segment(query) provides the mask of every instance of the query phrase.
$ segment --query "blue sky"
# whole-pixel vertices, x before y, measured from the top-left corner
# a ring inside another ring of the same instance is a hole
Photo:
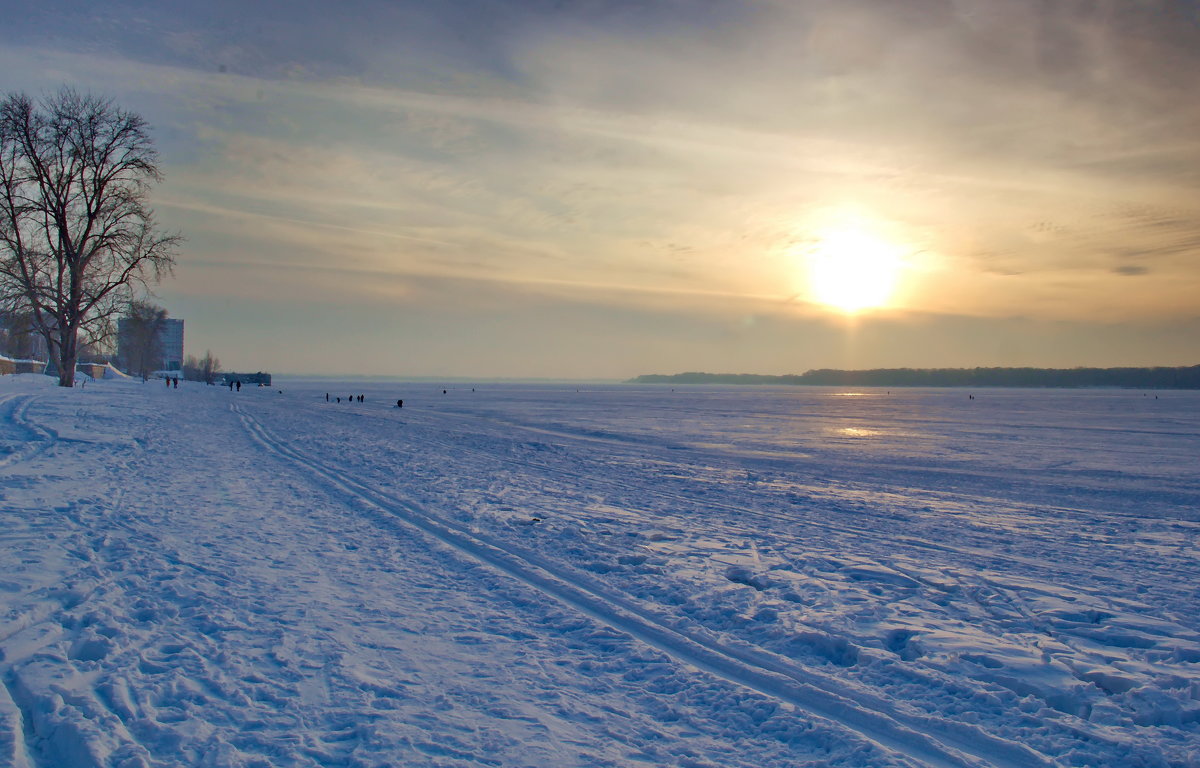
[[[948,0],[803,2],[458,2],[253,3],[9,3],[0,37],[0,90],[40,94],[67,85],[111,96],[152,123],[167,179],[152,196],[160,222],[186,236],[175,277],[157,289],[162,304],[187,322],[188,353],[212,349],[228,367],[297,372],[480,376],[616,377],[686,370],[785,373],[816,367],[1191,364],[1200,362],[1200,25],[1196,3]],[[842,295],[887,297],[851,314],[822,294],[814,263],[835,262]]]

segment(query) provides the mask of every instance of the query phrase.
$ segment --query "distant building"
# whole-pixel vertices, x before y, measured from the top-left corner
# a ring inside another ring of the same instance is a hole
[[[184,359],[184,320],[167,318],[164,323],[164,327],[159,336],[159,341],[163,356],[161,363],[153,370],[176,371],[182,370]],[[129,331],[129,326],[132,321],[129,317],[123,317],[118,320],[118,345],[117,356],[122,361],[127,361],[131,359],[130,351],[124,348],[126,340],[134,337]]]
[[[161,337],[164,359],[162,370],[177,371],[182,369],[184,358],[184,321],[180,319],[167,319]]]

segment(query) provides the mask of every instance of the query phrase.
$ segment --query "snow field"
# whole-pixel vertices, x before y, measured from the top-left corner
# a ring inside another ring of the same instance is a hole
[[[831,391],[492,386],[442,391],[427,385],[339,385],[368,393],[365,404],[325,404],[323,382],[242,391],[102,381],[72,392],[46,386],[39,376],[0,380],[0,671],[0,753],[16,765],[1181,765],[1200,763],[1196,545],[1200,428],[1194,393],[1170,393],[1156,402],[1135,393],[985,392],[969,406],[959,391],[847,394]]]

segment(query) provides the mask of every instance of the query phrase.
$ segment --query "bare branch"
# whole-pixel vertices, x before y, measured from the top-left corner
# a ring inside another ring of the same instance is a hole
[[[153,184],[162,180],[157,154],[144,119],[106,99],[65,88],[38,103],[23,94],[8,94],[0,104],[0,305],[26,311],[57,357],[61,385],[71,386],[80,341],[95,343],[111,336],[112,319],[130,301],[135,289],[148,287],[170,273],[182,238],[157,231],[147,198]]]

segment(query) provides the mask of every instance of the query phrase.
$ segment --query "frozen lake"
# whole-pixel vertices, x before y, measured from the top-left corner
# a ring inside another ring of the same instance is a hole
[[[411,410],[477,418],[482,423],[508,426],[561,438],[672,456],[686,452],[680,462],[796,471],[808,482],[815,478],[939,492],[960,489],[1004,496],[1006,488],[1025,497],[1044,494],[1047,503],[1067,503],[1095,494],[1102,509],[1200,520],[1200,460],[1200,391],[1144,392],[1120,390],[991,389],[899,389],[800,387],[680,387],[620,385],[561,385],[385,383],[338,383],[298,380],[287,383],[289,394],[321,398],[333,386],[333,395],[367,394],[367,405],[386,409],[402,396]]]
[[[5,563],[14,565],[1,598],[16,630],[0,646],[12,700],[9,732],[31,764],[69,752],[135,755],[147,763],[493,765],[1192,765],[1200,758],[1200,461],[1200,392],[938,390],[337,382],[280,378],[271,389],[166,388],[114,381],[68,392],[6,377],[0,395]],[[73,557],[83,557],[100,587],[80,589]]]

